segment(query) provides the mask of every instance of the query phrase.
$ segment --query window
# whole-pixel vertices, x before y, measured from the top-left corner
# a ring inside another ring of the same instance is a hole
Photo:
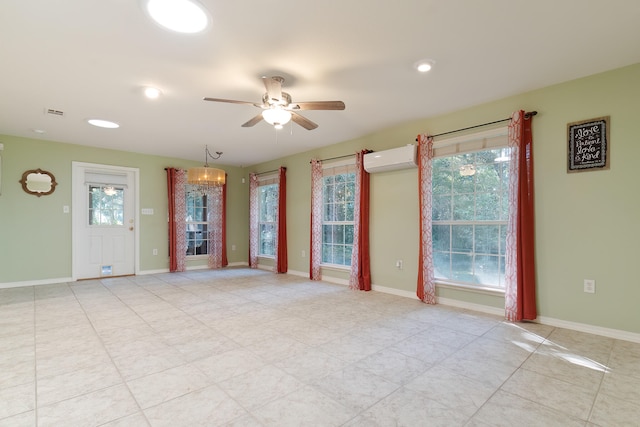
[[[279,192],[277,184],[268,184],[259,186],[258,191],[258,207],[259,211],[258,220],[258,255],[261,256],[275,257],[275,246],[277,219],[278,201]]]
[[[96,226],[124,226],[124,189],[106,185],[96,184],[89,184],[89,225]]]
[[[324,170],[323,185],[323,213],[322,236],[322,263],[341,266],[350,266],[353,246],[354,228],[355,166],[349,168],[345,167],[339,168],[329,168]]]
[[[469,285],[498,288],[504,288],[505,245],[508,214],[508,202],[509,148],[497,148],[481,151],[436,158],[433,162],[433,172],[432,189],[433,194],[432,215],[432,230],[434,269],[436,279]]]
[[[186,256],[203,255],[208,254],[208,227],[207,220],[208,216],[207,209],[207,196],[195,191],[189,191],[189,187],[185,193],[186,201],[186,233],[187,247]]]

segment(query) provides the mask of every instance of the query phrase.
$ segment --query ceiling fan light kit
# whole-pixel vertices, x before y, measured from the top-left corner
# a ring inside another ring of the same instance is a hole
[[[291,112],[285,110],[279,107],[273,107],[262,112],[263,119],[268,123],[279,129],[284,125],[290,121],[292,116]]]
[[[282,85],[284,82],[284,78],[280,76],[273,76],[271,77],[262,77],[266,92],[263,96],[261,103],[226,99],[205,97],[203,100],[208,101],[239,104],[250,105],[263,109],[264,111],[243,124],[242,127],[251,127],[263,120],[272,125],[277,129],[282,129],[283,125],[291,121],[303,127],[308,130],[312,130],[318,127],[316,123],[297,113],[297,111],[304,110],[345,110],[345,103],[341,101],[322,101],[300,102],[292,102],[291,96],[287,93],[282,91]]]

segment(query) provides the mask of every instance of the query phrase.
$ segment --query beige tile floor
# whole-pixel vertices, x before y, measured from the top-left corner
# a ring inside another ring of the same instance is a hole
[[[0,290],[0,426],[465,426],[609,426],[640,425],[640,344],[534,324],[509,324],[499,318],[443,306],[427,306],[415,300],[373,292],[353,292],[342,286],[243,268],[154,275]]]

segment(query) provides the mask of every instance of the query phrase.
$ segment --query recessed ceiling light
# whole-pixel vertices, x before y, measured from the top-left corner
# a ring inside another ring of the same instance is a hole
[[[120,126],[120,125],[114,122],[106,120],[98,119],[88,119],[87,122],[92,125],[95,126],[103,128],[107,128],[112,129],[121,127]]]
[[[157,99],[162,93],[160,89],[153,87],[145,87],[144,90],[144,94],[147,98],[152,99]]]
[[[424,59],[415,63],[414,66],[417,70],[418,71],[422,73],[425,73],[431,70],[435,63],[436,62],[430,59]]]
[[[152,19],[161,26],[170,30],[182,33],[197,33],[205,30],[209,24],[209,17],[204,7],[194,0],[143,0],[144,8]]]
[[[36,128],[30,130],[33,130],[31,131],[37,134],[44,134],[46,131],[42,129]]]

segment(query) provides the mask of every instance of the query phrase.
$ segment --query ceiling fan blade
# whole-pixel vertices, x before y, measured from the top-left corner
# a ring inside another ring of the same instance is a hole
[[[294,112],[291,112],[292,116],[292,120],[297,124],[303,127],[308,130],[312,130],[318,127],[318,125],[310,120]]]
[[[256,106],[261,107],[261,104],[256,104],[252,102],[235,100],[224,99],[216,98],[204,97],[203,100],[208,101],[218,102],[229,103],[239,104],[252,105]]]
[[[262,114],[258,114],[258,115],[254,117],[240,126],[244,127],[251,127],[263,120],[263,118]]]
[[[284,80],[283,78],[278,76],[270,77],[263,76],[262,78],[268,95],[269,99],[279,103],[282,99],[282,84]]]
[[[288,108],[295,110],[344,110],[345,106],[344,102],[340,101],[315,101],[313,102],[304,102],[292,103]]]

